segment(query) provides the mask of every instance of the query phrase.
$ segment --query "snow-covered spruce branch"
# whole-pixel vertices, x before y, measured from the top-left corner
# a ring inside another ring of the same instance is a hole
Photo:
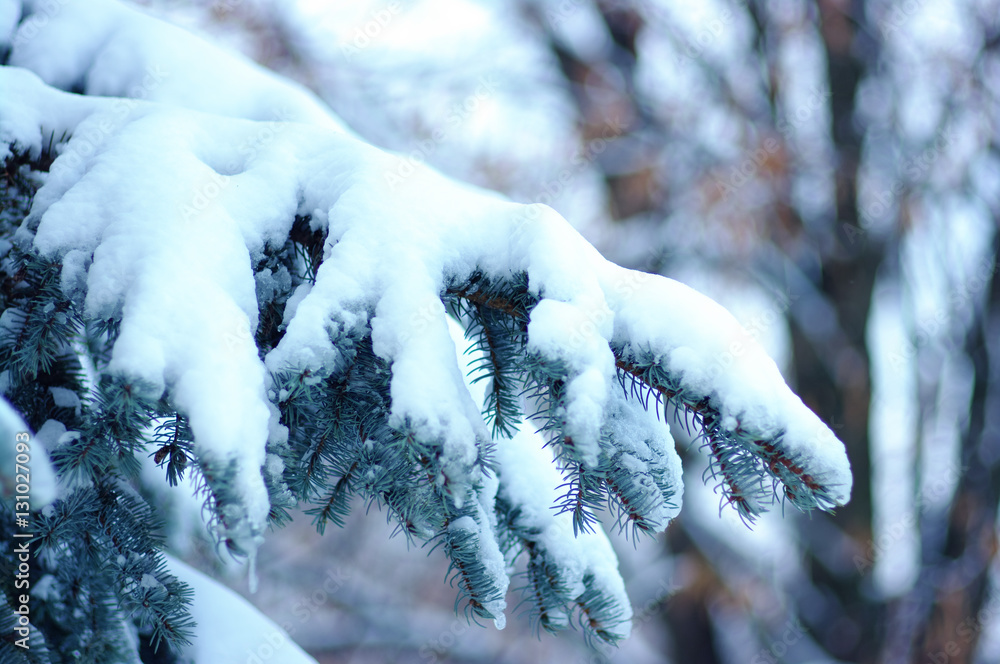
[[[128,607],[136,591],[154,595],[150,610],[135,609],[148,638],[183,644],[182,614],[188,597],[163,569],[133,503],[111,500],[129,493],[138,454],[147,449],[165,465],[168,482],[187,469],[199,475],[216,535],[236,552],[253,555],[268,523],[281,524],[296,501],[307,503],[318,528],[341,523],[354,495],[387,508],[405,536],[442,545],[469,615],[503,622],[513,558],[526,552],[525,599],[541,627],[555,631],[577,620],[588,634],[612,643],[628,634],[631,612],[613,553],[595,515],[607,502],[622,530],[660,533],[681,508],[681,469],[668,430],[653,412],[667,399],[701,426],[726,500],[751,519],[781,494],[801,509],[830,509],[848,500],[852,479],[842,444],[786,386],[773,362],[722,307],[677,282],[620,268],[606,261],[549,207],[516,204],[421,168],[401,181],[399,161],[352,136],[317,101],[277,79],[115,3],[98,2],[97,56],[84,63],[53,47],[45,26],[30,39],[12,40],[11,67],[0,68],[0,157],[6,169],[3,222],[15,245],[6,258],[0,369],[8,372],[5,393],[36,430],[55,420],[54,459],[64,483],[53,513],[69,515],[48,531],[50,559],[66,555],[76,571],[96,554],[117,558],[120,534],[130,535],[147,554],[143,568],[120,564],[115,580],[83,585],[97,600]],[[90,627],[52,646],[122,649],[121,614],[94,611]],[[245,86],[220,106],[189,96],[181,82],[222,80],[222,61]],[[165,75],[142,93],[156,103],[119,98],[157,62]],[[472,342],[471,379],[455,355],[454,319]],[[98,522],[105,523],[92,552],[60,546]],[[93,490],[106,492],[101,515],[70,508]],[[156,45],[204,52],[197,72]],[[71,2],[45,24],[53,31],[84,8]],[[134,71],[120,73],[109,53],[131,48]],[[101,98],[61,92],[83,80],[85,92],[117,95]],[[65,626],[40,625],[52,639],[64,638]],[[52,620],[76,621],[68,604]],[[277,97],[289,108],[267,107]]]
[[[712,469],[723,476],[725,495],[744,517],[752,519],[770,499],[771,487],[764,487],[760,481],[769,474],[774,481],[774,490],[782,483],[785,497],[802,509],[829,509],[843,502],[842,491],[836,487],[837,478],[818,479],[809,474],[800,462],[800,453],[779,446],[788,430],[773,432],[743,426],[737,419],[735,430],[728,430],[721,425],[722,407],[717,396],[700,389],[695,381],[686,381],[680,372],[671,373],[669,364],[655,361],[652,351],[636,351],[612,344],[620,381],[626,393],[630,392],[648,408],[650,393],[658,406],[666,399],[696,418],[711,453]],[[524,336],[520,341],[522,349],[527,343],[526,330],[531,308],[535,303],[526,286],[527,280],[519,277],[510,284],[506,293],[496,287],[476,288],[472,285],[481,281],[481,275],[476,275],[469,285],[448,289],[448,295],[503,314],[517,322],[513,336]],[[477,341],[496,369],[499,351],[497,335],[490,336],[479,322],[481,314],[473,320],[473,330],[484,335]],[[742,342],[737,342],[738,348],[724,349],[718,357],[729,357],[745,351]],[[833,439],[832,433],[819,428],[815,435]],[[500,398],[491,392],[488,397],[492,402]],[[646,276],[632,275],[643,282]],[[565,372],[557,371],[555,381]]]

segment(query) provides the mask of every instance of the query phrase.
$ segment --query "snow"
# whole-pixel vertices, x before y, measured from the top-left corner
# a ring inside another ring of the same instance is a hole
[[[674,442],[665,420],[656,415],[656,407],[646,410],[634,400],[626,399],[621,392],[616,392],[607,422],[607,427],[618,453],[613,459],[616,466],[626,468],[634,477],[642,478],[641,485],[648,506],[642,514],[655,531],[664,531],[671,520],[680,513],[683,494],[683,472],[680,458],[675,449]],[[654,480],[674,490],[671,496],[664,496]]]
[[[20,3],[12,0],[7,0],[0,3],[0,48],[9,48],[11,39],[21,15],[21,10]]]
[[[266,662],[278,662],[282,664],[317,664],[314,660],[292,641],[286,630],[270,620],[238,594],[174,557],[166,555],[169,572],[194,590],[191,614],[197,625],[195,636],[185,654],[197,664],[262,664]]]
[[[528,430],[521,430],[512,439],[503,441],[498,447],[496,456],[501,480],[499,496],[514,508],[521,510],[516,520],[521,528],[538,532],[534,540],[561,572],[560,581],[568,587],[567,595],[576,598],[585,592],[584,578],[593,576],[592,583],[624,610],[621,623],[606,626],[611,632],[624,639],[630,632],[631,606],[618,570],[618,560],[604,532],[598,529],[593,532],[579,532],[575,536],[570,513],[558,513],[552,509],[559,497],[557,488],[564,481],[554,464],[541,436]]]
[[[574,449],[586,467],[596,467],[599,450],[600,429],[605,417],[604,409],[614,377],[614,359],[606,340],[595,323],[605,321],[604,332],[608,336],[610,315],[603,299],[592,308],[585,308],[568,303],[549,299],[543,300],[533,309],[528,329],[529,343],[528,350],[567,367],[571,377],[566,386],[566,434],[574,441]]]
[[[290,3],[281,7],[282,25],[302,56],[306,77],[358,133],[374,144],[401,152],[415,161],[425,161],[445,173],[479,183],[494,183],[515,199],[550,203],[565,212],[572,210],[580,224],[598,215],[603,199],[595,201],[595,169],[578,161],[570,171],[564,167],[577,149],[577,131],[567,119],[574,113],[569,92],[551,84],[558,67],[542,33],[508,3],[461,0],[434,0],[415,3],[360,0],[349,3]],[[219,25],[207,20],[206,29],[219,31]]]
[[[296,315],[299,304],[302,300],[308,294],[312,287],[311,283],[307,282],[297,286],[288,299],[286,303],[283,315],[282,325],[286,326]]]
[[[57,589],[57,580],[55,576],[51,574],[45,574],[36,582],[32,588],[32,595],[36,598],[43,601],[53,601],[59,599],[59,593]]]
[[[21,464],[20,455],[27,454],[29,463],[23,464],[29,471],[30,504],[33,510],[39,510],[51,504],[57,497],[56,477],[46,448],[38,439],[31,435],[31,431],[20,415],[6,399],[0,396],[0,496],[13,506],[14,495],[23,495],[16,492],[16,487],[24,482],[23,475],[17,466]],[[18,452],[17,446],[18,442],[27,442],[28,452]]]
[[[140,582],[140,586],[143,588],[152,589],[161,588],[165,587],[156,579],[157,578],[147,573],[142,576]]]
[[[508,566],[497,540],[497,517],[495,507],[496,497],[499,486],[499,480],[496,473],[483,473],[477,490],[478,500],[477,512],[481,531],[480,535],[482,544],[480,558],[496,586],[502,590],[504,597],[510,584]],[[506,627],[506,599],[494,603],[489,609],[495,617],[494,624],[500,631]],[[449,327],[453,338],[462,336],[453,320],[449,320]]]
[[[268,268],[263,269],[255,275],[256,285],[256,296],[259,303],[271,302],[278,294],[286,292],[291,289],[292,283],[291,275],[283,265],[275,274]]]
[[[605,270],[604,292],[618,292],[609,302],[615,313],[615,343],[636,352],[646,352],[660,359],[663,366],[683,377],[683,385],[692,392],[719,401],[724,429],[733,431],[737,428],[759,438],[780,438],[779,447],[831,491],[835,504],[844,504],[849,499],[852,479],[845,449],[833,433],[790,389],[782,378],[777,366],[748,331],[724,308],[698,292],[673,280],[653,277],[633,284],[626,270],[607,263]]]
[[[79,410],[82,404],[77,394],[70,389],[57,387],[50,387],[49,389],[56,407],[74,409],[79,415]]]
[[[121,317],[121,331],[108,369],[153,399],[168,391],[174,406],[189,418],[200,459],[235,469],[232,481],[245,515],[226,534],[252,555],[263,534],[269,506],[261,472],[267,440],[282,440],[271,375],[288,369],[312,372],[314,381],[340,368],[340,345],[370,330],[374,351],[391,365],[392,424],[441,449],[441,484],[477,486],[476,514],[451,526],[478,530],[481,558],[498,585],[506,589],[508,575],[491,526],[493,494],[521,507],[524,525],[540,530],[539,543],[565,568],[574,595],[583,594],[585,577],[628,608],[614,553],[604,533],[573,535],[571,516],[551,511],[561,479],[538,435],[523,430],[499,446],[500,484],[491,486],[474,462],[488,435],[477,399],[470,393],[440,295],[449,284],[466,280],[478,270],[497,281],[524,272],[539,303],[530,313],[528,350],[544,362],[567,369],[565,424],[586,466],[596,466],[605,429],[616,434],[620,462],[633,471],[661,477],[676,490],[676,501],[659,496],[649,519],[664,528],[680,507],[681,471],[666,428],[622,403],[613,349],[625,359],[649,358],[679,380],[686,394],[706,399],[720,411],[724,429],[767,440],[830,490],[833,505],[848,501],[851,473],[842,443],[791,391],[758,341],[719,304],[677,281],[625,270],[607,261],[547,205],[515,205],[499,195],[455,182],[411,160],[378,151],[350,134],[308,94],[233,56],[222,56],[195,38],[109,0],[66,5],[30,35],[17,33],[10,62],[30,68],[0,67],[0,148],[39,151],[49,136],[70,133],[16,238],[64,264],[63,285],[82,297],[87,317]],[[310,215],[313,228],[328,232],[315,284],[296,289],[284,311],[285,335],[262,362],[254,342],[260,301],[289,286],[288,275],[252,271],[267,249],[284,243],[296,215]],[[129,100],[78,96],[56,90],[43,82],[65,87],[81,84],[86,93],[143,97]],[[142,86],[153,64],[165,72],[155,85]],[[503,602],[489,609],[503,626]]]
[[[477,518],[464,516],[451,522],[448,527],[450,532],[461,531],[473,532],[479,544],[478,552],[479,561],[485,566],[485,572],[493,581],[500,591],[498,599],[482,602],[483,608],[494,616],[493,623],[498,630],[503,630],[506,625],[505,607],[506,603],[505,597],[509,582],[506,562],[497,542],[495,532],[495,517],[493,517],[492,500],[488,498],[486,506],[490,508],[488,514],[482,504],[477,504]]]
[[[18,5],[35,6],[36,18],[25,21],[10,40],[13,45],[8,65],[31,69],[51,86],[67,90],[79,85],[85,94],[124,98],[117,105],[128,108],[133,98],[172,103],[196,110],[249,119],[308,122],[336,131],[347,131],[340,120],[309,91],[244,58],[221,49],[188,32],[147,15],[140,10],[114,0],[68,0],[45,2],[0,1],[0,26],[9,36],[11,27],[3,18],[16,12]]]
[[[341,132],[292,123],[253,123],[137,101],[123,115],[116,100],[74,97],[53,91],[24,71],[6,68],[0,77],[0,89],[17,91],[15,123],[0,115],[0,137],[37,150],[42,136],[80,122],[36,197],[27,225],[38,223],[33,245],[46,256],[60,258],[71,251],[94,252],[87,275],[86,314],[100,319],[120,315],[123,327],[109,367],[155,398],[169,385],[175,405],[188,415],[201,453],[219,461],[238,460],[237,487],[247,503],[249,549],[261,530],[269,507],[260,472],[273,415],[265,399],[266,372],[252,340],[257,323],[257,285],[250,265],[267,246],[284,240],[295,215],[321,209],[330,234],[315,285],[299,299],[283,339],[265,360],[270,372],[292,367],[321,375],[338,367],[337,341],[370,325],[375,352],[392,363],[392,423],[442,447],[442,471],[449,481],[468,482],[477,445],[488,437],[478,409],[464,387],[438,295],[452,278],[465,279],[478,267],[499,279],[526,270],[531,290],[544,298],[531,314],[529,348],[548,361],[565,363],[569,371],[567,410],[586,462],[593,464],[609,392],[616,388],[610,343],[629,350],[648,349],[693,391],[718,399],[725,422],[762,437],[782,437],[780,445],[809,472],[831,485],[836,503],[846,502],[850,487],[849,467],[841,444],[785,385],[774,362],[720,305],[676,282],[658,277],[644,278],[605,261],[567,222],[545,205],[520,206],[435,173],[378,151]],[[62,112],[42,112],[54,104]]]
[[[495,459],[498,467],[498,476],[484,479],[485,490],[481,492],[481,501],[487,504],[492,515],[497,496],[511,506],[511,513],[519,509],[517,521],[520,528],[539,533],[534,541],[543,549],[562,574],[560,581],[566,583],[570,597],[578,597],[586,591],[584,580],[588,576],[594,578],[591,582],[625,610],[620,624],[607,626],[618,636],[625,638],[629,634],[630,605],[618,568],[618,560],[605,534],[601,531],[575,533],[571,515],[565,512],[557,513],[553,508],[558,504],[558,488],[564,481],[545,446],[544,438],[532,431],[531,424],[522,420],[513,439],[498,441]],[[477,403],[485,404],[485,387],[483,382],[472,383],[470,370],[475,362],[474,353],[459,357],[465,369],[466,387]],[[456,321],[449,320],[449,329],[457,347],[461,347],[464,333]],[[679,476],[680,466],[675,451],[671,448],[664,458],[676,458],[676,471]],[[664,436],[669,440],[669,432],[663,427]]]
[[[13,68],[5,68],[0,97],[0,115],[3,119],[3,125],[0,129],[0,159],[6,159],[10,154],[10,144],[16,139],[22,149],[29,148],[33,157],[38,155],[50,135],[42,136],[41,128],[45,127],[48,132],[57,137],[67,134],[96,109],[106,103],[101,100],[74,97],[51,88],[38,85],[36,76],[29,72]]]

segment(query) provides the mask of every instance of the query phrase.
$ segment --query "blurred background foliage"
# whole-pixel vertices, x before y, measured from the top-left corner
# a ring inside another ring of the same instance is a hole
[[[511,620],[504,632],[470,626],[451,612],[452,590],[441,587],[444,557],[407,554],[402,538],[386,542],[381,519],[357,515],[344,530],[317,537],[306,517],[270,539],[260,555],[261,590],[250,598],[322,662],[880,662],[983,663],[1000,661],[1000,563],[997,558],[997,507],[1000,488],[1000,292],[996,267],[1000,205],[1000,4],[995,0],[342,0],[144,0],[148,10],[223,43],[312,88],[364,138],[461,179],[556,208],[609,258],[621,264],[683,280],[725,304],[776,358],[791,385],[846,443],[856,479],[853,501],[835,515],[771,514],[749,531],[701,478],[706,463],[681,427],[675,431],[688,472],[684,512],[657,541],[615,542],[636,614],[634,635],[620,650],[589,651],[578,636],[533,638],[527,618]]]

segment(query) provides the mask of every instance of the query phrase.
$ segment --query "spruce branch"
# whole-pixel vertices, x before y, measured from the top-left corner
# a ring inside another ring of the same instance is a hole
[[[173,417],[163,418],[157,426],[152,437],[152,446],[157,448],[151,455],[158,466],[166,465],[166,473],[167,481],[170,486],[175,486],[184,479],[184,474],[192,460],[194,456],[194,441],[187,419],[176,412]]]
[[[599,525],[599,520],[595,513],[602,509],[607,496],[607,491],[602,474],[588,469],[581,464],[573,462],[564,472],[571,478],[557,489],[565,489],[565,494],[557,505],[559,514],[569,513],[572,517],[574,535],[583,532],[594,532]]]
[[[735,507],[742,517],[752,522],[764,505],[770,502],[771,492],[761,483],[761,478],[769,476],[785,485],[784,495],[798,508],[804,510],[832,508],[836,503],[828,484],[803,470],[803,462],[781,451],[781,433],[769,440],[758,438],[738,424],[732,432],[721,428],[720,408],[711,395],[704,395],[687,389],[679,378],[671,376],[652,360],[648,351],[618,351],[617,368],[638,380],[641,390],[663,396],[688,414],[700,429],[710,452],[710,472],[713,477],[721,476],[724,500]]]
[[[781,434],[770,440],[758,438],[738,426],[735,433],[727,434],[720,427],[719,407],[709,395],[695,394],[684,387],[681,378],[668,375],[648,352],[612,346],[618,369],[640,382],[632,384],[631,394],[640,396],[643,404],[648,408],[651,397],[657,406],[663,397],[689,414],[709,439],[708,445],[713,472],[723,478],[722,488],[725,501],[733,505],[744,518],[752,521],[769,500],[770,492],[759,480],[761,475],[770,476],[784,485],[784,496],[800,509],[830,509],[835,503],[831,492],[822,480],[804,471],[802,462],[781,451]],[[506,289],[492,284],[489,289],[475,288],[480,279],[470,280],[469,284],[449,288],[448,295],[465,300],[478,307],[485,307],[519,321],[528,321],[534,301],[528,293],[526,277],[519,275]],[[541,414],[546,421],[542,428],[547,431],[559,430],[558,414],[559,406],[554,404]],[[544,390],[537,379],[538,375],[545,376],[546,370],[535,363],[536,379],[531,396],[543,396]],[[553,439],[562,444],[572,457],[572,441]],[[552,383],[547,392],[558,391],[559,383]]]
[[[25,204],[34,169],[14,154],[38,154],[47,128],[11,124],[0,102],[0,128],[17,138],[5,166],[7,187],[0,200],[15,200],[22,239],[34,234],[24,264],[3,260],[0,370],[9,371],[13,403],[30,405],[36,419],[55,413],[69,430],[55,453],[57,469],[71,490],[43,516],[43,560],[59,584],[47,630],[67,646],[112,662],[124,647],[118,638],[135,624],[154,643],[180,644],[186,637],[186,595],[156,562],[161,542],[147,506],[132,492],[143,450],[165,467],[169,484],[190,470],[204,499],[204,519],[235,556],[251,555],[267,525],[281,525],[295,501],[304,503],[318,530],[344,524],[355,496],[386,511],[407,538],[443,547],[459,604],[470,620],[503,618],[510,561],[527,551],[525,595],[540,629],[555,630],[576,623],[589,638],[612,643],[626,635],[631,610],[610,544],[596,524],[605,503],[627,537],[660,532],[679,508],[680,470],[669,434],[639,416],[670,401],[699,429],[723,496],[748,521],[784,486],[784,497],[802,509],[834,507],[846,500],[850,468],[840,450],[811,444],[814,416],[788,392],[776,369],[755,353],[728,382],[707,370],[736,322],[675,282],[633,273],[606,262],[549,207],[513,205],[418,169],[412,180],[389,192],[382,177],[398,162],[346,134],[288,122],[280,141],[238,158],[243,186],[214,199],[211,214],[186,213],[192,184],[219,171],[188,147],[204,136],[253,137],[254,123],[143,104],[84,159],[83,174],[104,168],[122,154],[134,159],[114,178],[90,178],[71,169],[51,174],[29,218]],[[29,105],[58,101],[77,120],[108,110],[103,101],[56,92],[26,72],[0,71],[0,78]],[[480,404],[462,377],[447,325],[448,310],[463,322],[471,346],[473,387],[486,389]],[[244,192],[260,185],[282,203],[280,215],[249,204]],[[759,377],[783,398],[773,406],[737,385]],[[80,396],[80,411],[30,385],[44,381]],[[95,379],[74,381],[73,354],[82,354]],[[115,281],[126,273],[158,294],[155,299]],[[77,207],[73,197],[109,201],[98,213]],[[132,252],[106,251],[108,237],[127,237]],[[529,461],[545,469],[536,485],[512,487],[517,476],[537,478]],[[187,330],[182,339],[157,324],[172,317]],[[673,310],[696,319],[689,326],[653,313]],[[129,150],[132,143],[160,152],[155,162]],[[181,255],[193,260],[183,277],[171,268]],[[223,410],[246,415],[245,422],[215,417]],[[11,215],[0,213],[0,229],[12,231]],[[221,160],[232,147],[228,140],[216,146]],[[79,563],[103,572],[86,579]],[[148,189],[159,193],[154,204],[142,198]],[[186,166],[165,174],[161,163]],[[524,428],[536,423],[544,440]],[[266,181],[278,169],[290,177]],[[148,349],[164,351],[151,363]]]

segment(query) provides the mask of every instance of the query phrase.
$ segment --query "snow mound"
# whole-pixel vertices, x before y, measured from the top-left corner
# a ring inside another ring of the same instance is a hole
[[[347,132],[341,120],[310,91],[242,57],[222,49],[182,29],[147,15],[141,10],[114,0],[62,0],[56,3],[26,0],[1,0],[0,5],[0,45],[10,45],[9,65],[31,69],[49,85],[65,90],[77,89],[88,95],[122,98],[117,106],[127,108],[137,99],[175,104],[195,110],[248,119],[313,123],[334,131]],[[17,14],[24,16],[19,25],[14,22]]]

